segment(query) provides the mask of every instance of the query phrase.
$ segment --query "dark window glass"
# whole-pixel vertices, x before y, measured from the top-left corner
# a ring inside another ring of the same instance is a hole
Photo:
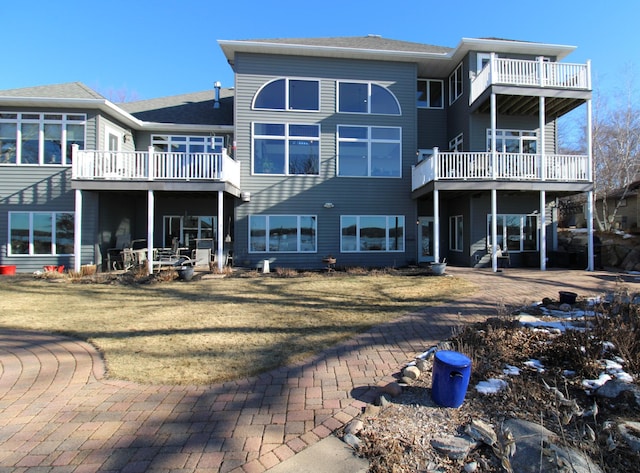
[[[289,80],[289,108],[293,110],[319,110],[319,85],[318,81],[298,80]]]
[[[259,91],[254,104],[255,108],[264,109],[268,109],[285,110],[285,79],[280,79],[267,84]]]

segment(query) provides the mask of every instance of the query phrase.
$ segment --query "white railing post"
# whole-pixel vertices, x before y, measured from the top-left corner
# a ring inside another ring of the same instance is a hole
[[[440,175],[440,165],[439,148],[434,146],[433,151],[433,171],[434,181],[439,179]]]
[[[545,63],[544,61],[544,57],[541,56],[537,58],[538,62],[539,74],[539,86],[544,88],[545,84],[545,72],[544,67]]]
[[[587,60],[586,65],[586,85],[589,91],[592,89],[591,76],[591,60]]]
[[[72,144],[71,149],[71,154],[72,174],[72,178],[77,178],[79,175],[79,168],[80,164],[78,161],[78,155],[79,145],[77,144]]]
[[[148,148],[147,155],[147,172],[148,180],[150,181],[154,180],[155,174],[155,170],[154,159],[155,159],[153,146],[149,146]]]

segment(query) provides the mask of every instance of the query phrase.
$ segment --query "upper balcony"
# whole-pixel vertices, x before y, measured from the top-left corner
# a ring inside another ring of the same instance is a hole
[[[541,57],[536,60],[523,60],[500,58],[492,54],[488,62],[478,74],[472,79],[469,97],[469,105],[473,104],[482,96],[484,92],[494,87],[497,93],[516,96],[537,95],[545,95],[559,100],[557,105],[558,109],[553,111],[556,116],[567,111],[575,106],[565,102],[572,102],[566,99],[585,99],[591,91],[591,79],[590,62],[583,64],[577,64],[550,62]],[[503,113],[523,114],[527,112],[527,107],[522,100],[516,100]],[[546,107],[554,107],[554,103],[550,103]],[[538,106],[533,101],[534,107]]]
[[[591,164],[587,155],[529,154],[518,153],[464,152],[439,152],[436,147],[431,154],[412,168],[412,192],[434,181],[449,181],[468,182],[471,189],[480,181],[500,181],[520,184],[524,182],[535,183],[558,183],[587,184],[591,182]]]
[[[226,149],[221,153],[199,153],[159,152],[150,147],[145,151],[120,151],[80,150],[74,145],[72,152],[72,179],[77,185],[81,181],[95,183],[109,183],[118,188],[126,188],[128,184],[156,182],[190,183],[223,182],[240,189],[240,164],[226,154]],[[90,188],[97,188],[93,184]]]

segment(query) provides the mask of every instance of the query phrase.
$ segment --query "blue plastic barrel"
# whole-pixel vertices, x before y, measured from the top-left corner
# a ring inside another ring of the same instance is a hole
[[[463,354],[458,352],[444,350],[435,352],[432,376],[432,390],[431,395],[434,402],[443,407],[451,407],[456,408],[461,406],[465,397],[470,377],[471,369],[471,360]]]

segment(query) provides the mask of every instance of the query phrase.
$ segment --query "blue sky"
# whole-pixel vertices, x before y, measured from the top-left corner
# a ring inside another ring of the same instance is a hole
[[[209,0],[108,0],[103,2],[82,0],[0,0],[0,15],[5,42],[0,80],[0,90],[65,82],[80,81],[113,99],[120,97],[143,99],[211,89],[214,81],[220,80],[225,88],[233,85],[233,74],[217,43],[218,39],[243,39],[381,35],[387,38],[455,47],[462,37],[493,37],[578,46],[564,61],[582,63],[591,58],[594,87],[605,96],[624,86],[622,76],[640,83],[640,4],[637,0],[612,1],[599,5],[583,0],[537,0],[533,2],[514,0],[462,0],[451,2],[426,0],[396,1],[327,0],[312,2],[284,0],[233,0],[229,3]]]

